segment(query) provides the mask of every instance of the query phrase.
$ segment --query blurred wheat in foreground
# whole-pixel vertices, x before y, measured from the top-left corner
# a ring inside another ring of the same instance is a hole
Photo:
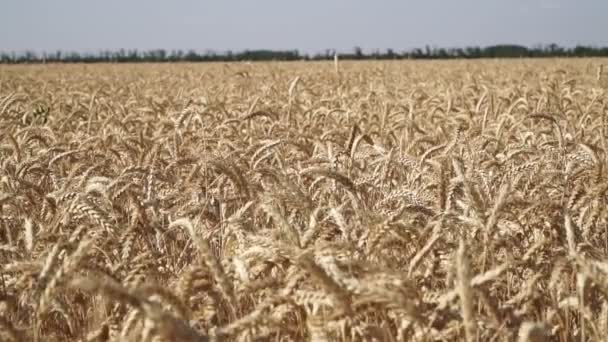
[[[331,63],[250,63],[190,65],[0,66],[0,340],[5,341],[490,341],[603,341],[608,335],[608,258],[607,93],[601,60],[538,60],[422,62],[339,62]]]

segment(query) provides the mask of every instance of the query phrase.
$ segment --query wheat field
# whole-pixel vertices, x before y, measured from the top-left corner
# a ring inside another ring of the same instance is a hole
[[[246,63],[130,65],[56,65],[0,66],[0,340],[5,341],[579,341],[603,341],[608,335],[608,179],[606,175],[608,83],[599,59],[525,60]]]

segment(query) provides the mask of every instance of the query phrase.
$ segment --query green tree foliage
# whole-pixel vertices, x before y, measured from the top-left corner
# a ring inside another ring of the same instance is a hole
[[[166,62],[200,62],[223,61],[262,61],[323,60],[332,59],[337,50],[327,49],[323,52],[313,55],[301,54],[296,50],[247,50],[239,52],[228,51],[224,52],[219,52],[208,50],[202,53],[195,50],[184,51],[180,50],[173,50],[169,52],[163,49],[157,49],[146,51],[120,49],[116,51],[103,50],[96,53],[81,54],[77,52],[57,51],[53,53],[43,53],[39,54],[33,51],[14,52],[10,51],[0,51],[0,63],[6,64],[27,63],[93,63],[104,62],[108,63],[143,62],[161,63]],[[391,48],[384,51],[376,50],[366,53],[361,47],[355,46],[351,53],[340,54],[341,59],[363,60],[368,59],[420,59],[489,58],[580,57],[608,57],[608,47],[577,46],[573,48],[565,48],[553,43],[545,46],[538,46],[531,48],[519,45],[508,44],[483,47],[445,48],[439,48],[428,46],[413,49],[409,51],[398,52]]]

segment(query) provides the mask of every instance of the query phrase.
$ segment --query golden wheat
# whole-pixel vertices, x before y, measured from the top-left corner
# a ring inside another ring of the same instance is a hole
[[[357,62],[339,61],[337,54],[331,63],[221,63],[213,64],[0,66],[0,339],[10,341],[247,341],[260,340],[301,341],[431,341],[460,340],[541,341],[604,340],[608,333],[608,243],[606,110],[608,103],[603,60],[524,60]]]

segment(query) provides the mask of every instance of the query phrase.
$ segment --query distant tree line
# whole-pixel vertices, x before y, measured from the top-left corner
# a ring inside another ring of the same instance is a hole
[[[207,51],[202,53],[192,50],[187,51],[158,49],[145,51],[121,49],[117,51],[104,50],[96,53],[84,53],[59,51],[52,53],[37,53],[33,51],[17,52],[0,52],[0,63],[8,64],[27,63],[86,63],[113,62],[117,63],[150,62],[203,62],[226,61],[263,61],[326,60],[334,58],[336,50],[328,49],[321,53],[313,54],[302,54],[297,50],[278,51],[274,50],[247,50],[239,52],[228,51],[224,52]],[[556,44],[550,44],[545,46],[538,46],[531,48],[519,45],[497,45],[485,47],[445,48],[438,48],[427,46],[423,49],[417,48],[409,51],[397,52],[392,49],[381,51],[364,52],[362,48],[356,47],[349,53],[339,53],[340,58],[344,60],[378,60],[401,59],[464,59],[487,58],[584,57],[608,57],[608,47],[577,46],[572,48],[561,47]]]

